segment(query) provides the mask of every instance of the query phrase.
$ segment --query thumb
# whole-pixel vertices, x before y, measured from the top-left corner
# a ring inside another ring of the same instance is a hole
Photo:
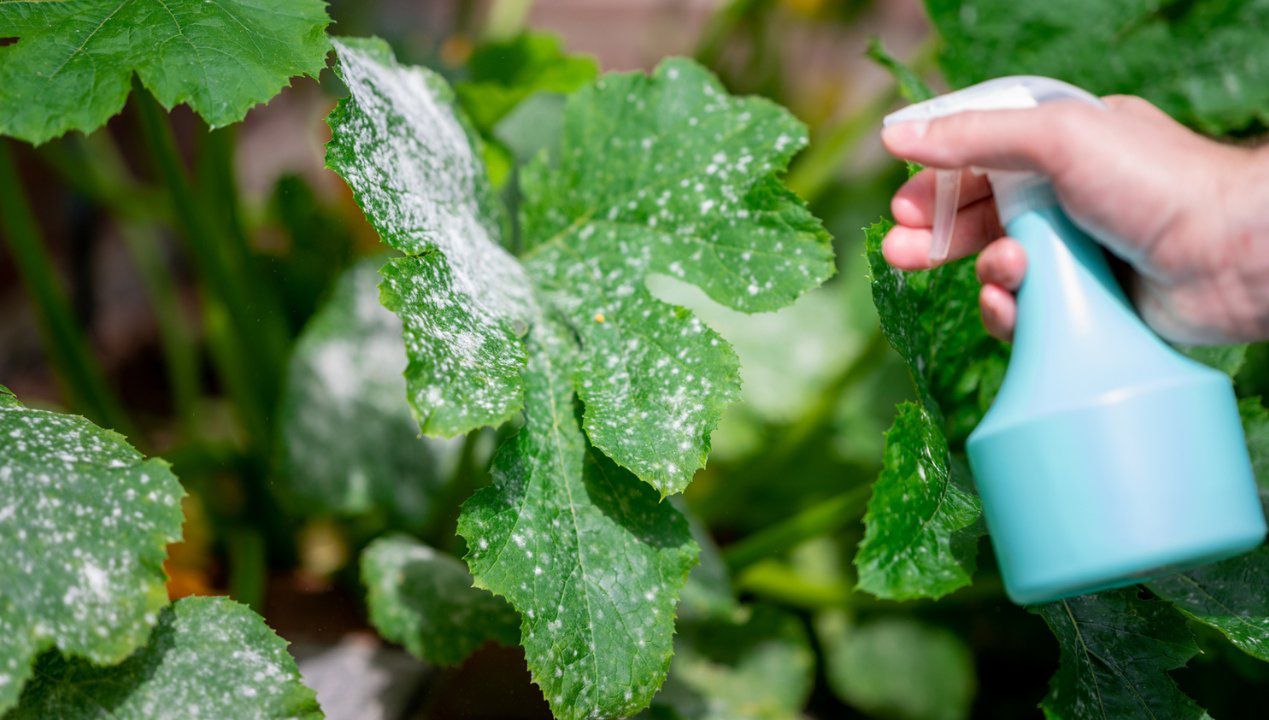
[[[1078,156],[1074,147],[1104,115],[1103,109],[1079,102],[1059,102],[1031,109],[964,112],[928,121],[898,123],[883,130],[882,139],[887,150],[898,157],[938,168],[958,168],[972,166],[1006,170],[1031,170],[1051,176],[1058,175],[1071,157]]]

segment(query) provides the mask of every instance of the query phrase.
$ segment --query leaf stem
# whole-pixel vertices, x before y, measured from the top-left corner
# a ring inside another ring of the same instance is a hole
[[[765,558],[787,551],[808,540],[836,531],[861,516],[871,492],[871,486],[863,484],[827,499],[784,520],[723,549],[722,556],[731,572],[738,573],[747,567]]]
[[[0,221],[22,279],[34,303],[47,351],[67,394],[75,406],[96,422],[128,436],[135,436],[134,427],[119,401],[107,384],[104,373],[96,362],[89,343],[75,317],[40,237],[39,231],[26,198],[7,142],[0,139]]]
[[[49,146],[44,157],[65,182],[79,192],[117,213],[120,233],[133,258],[155,317],[168,381],[171,387],[173,404],[179,425],[188,436],[194,435],[200,390],[197,341],[183,316],[181,299],[168,260],[165,256],[154,220],[168,213],[164,203],[154,201],[154,192],[142,190],[120,159],[117,149],[106,133],[97,133],[85,140],[75,135]],[[130,201],[143,197],[143,207],[134,207]]]
[[[260,316],[250,302],[251,293],[244,285],[244,276],[226,254],[222,227],[212,220],[196,195],[178,153],[172,131],[159,104],[139,82],[133,82],[144,139],[156,169],[170,194],[176,219],[193,257],[201,278],[206,285],[204,296],[208,338],[216,362],[253,446],[267,449],[269,442],[269,409],[272,403],[271,378],[261,368],[271,368],[273,359],[285,351],[273,346],[273,335],[259,328]]]
[[[227,548],[229,572],[228,587],[231,597],[249,606],[258,613],[263,611],[266,590],[267,570],[265,543],[260,531],[250,526],[236,524],[227,531]]]

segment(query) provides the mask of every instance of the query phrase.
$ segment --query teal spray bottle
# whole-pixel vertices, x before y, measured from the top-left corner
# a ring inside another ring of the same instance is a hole
[[[1031,604],[1126,585],[1245,552],[1262,542],[1266,529],[1231,382],[1226,375],[1183,356],[1155,335],[1141,320],[1113,276],[1102,248],[1064,213],[1047,178],[1032,172],[986,170],[1003,228],[1024,247],[1029,265],[1018,295],[1017,325],[1009,366],[996,399],[966,443],[968,455],[1008,595],[1018,604]],[[1019,76],[996,79],[904,108],[887,117],[884,124],[931,119],[970,110],[1023,109],[1054,101],[1102,102],[1082,89],[1048,78]],[[937,170],[933,260],[946,258],[957,206],[960,170]]]

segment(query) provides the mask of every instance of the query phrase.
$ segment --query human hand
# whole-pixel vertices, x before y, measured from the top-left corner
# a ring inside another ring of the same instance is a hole
[[[1039,172],[1049,177],[1064,209],[1073,220],[1131,266],[1135,274],[1130,291],[1144,320],[1163,336],[1176,342],[1210,344],[1269,338],[1269,149],[1255,150],[1224,145],[1194,133],[1139,97],[1105,97],[1108,110],[1070,101],[1029,109],[963,113],[926,122],[899,123],[883,130],[882,140],[893,155],[937,168],[964,168],[958,210],[948,262],[980,251],[976,267],[981,282],[980,307],[986,329],[1000,339],[1010,340],[1016,319],[1015,293],[1023,279],[1027,261],[1021,245],[1003,234],[987,179],[967,171],[969,166]],[[883,240],[883,254],[894,267],[905,270],[928,269],[934,211],[934,172],[926,169],[912,177],[893,197],[891,209],[897,224]]]

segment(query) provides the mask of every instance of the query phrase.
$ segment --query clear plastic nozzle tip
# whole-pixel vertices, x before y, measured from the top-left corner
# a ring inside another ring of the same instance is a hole
[[[908,106],[886,116],[882,122],[885,126],[914,121],[928,121],[966,111],[982,111],[1033,108],[1043,103],[1064,100],[1073,100],[1101,106],[1101,101],[1084,90],[1054,79],[1032,76],[1011,76],[988,81],[941,96]],[[962,169],[936,169],[935,174],[936,192],[932,239],[928,257],[932,265],[940,263],[949,257],[959,199]],[[989,174],[1001,213],[1010,214],[1029,201],[1027,196],[1020,195],[1016,190],[1027,182],[1026,173],[993,171]]]
[[[928,256],[931,265],[943,262],[949,256],[955,221],[959,204],[961,173],[960,169],[936,169],[935,174],[936,185],[935,202],[935,210],[932,231],[933,236]]]

